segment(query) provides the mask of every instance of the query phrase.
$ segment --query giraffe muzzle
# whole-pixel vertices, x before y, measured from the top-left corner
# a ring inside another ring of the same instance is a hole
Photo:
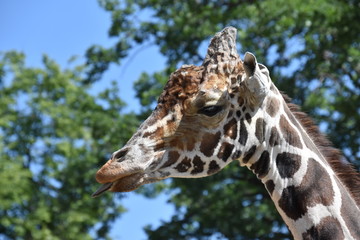
[[[106,183],[101,186],[91,195],[93,198],[97,197],[101,195],[107,191],[116,192],[127,192],[132,191],[136,189],[145,184],[158,181],[161,179],[150,177],[149,175],[142,172],[137,173],[122,177],[113,182]]]
[[[119,192],[126,192],[131,191],[146,183],[147,183],[146,176],[144,169],[136,164],[124,164],[124,162],[118,162],[116,158],[112,158],[105,164],[100,168],[96,174],[96,180],[103,185],[98,188],[92,195],[92,197],[97,197],[101,195],[106,191]]]

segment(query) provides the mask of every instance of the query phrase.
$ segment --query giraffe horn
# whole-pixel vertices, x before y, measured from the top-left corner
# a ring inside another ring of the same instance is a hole
[[[236,49],[236,43],[237,29],[231,26],[225,28],[220,32],[216,33],[214,37],[211,40],[207,52],[206,56],[203,62],[203,66],[210,64],[217,64],[220,62],[226,62],[239,59],[239,56]]]

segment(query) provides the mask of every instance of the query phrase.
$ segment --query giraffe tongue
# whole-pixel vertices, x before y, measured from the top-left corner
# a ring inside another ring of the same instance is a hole
[[[104,184],[95,191],[91,196],[94,198],[99,196],[105,192],[110,189],[113,183],[112,182],[110,183],[106,183]]]

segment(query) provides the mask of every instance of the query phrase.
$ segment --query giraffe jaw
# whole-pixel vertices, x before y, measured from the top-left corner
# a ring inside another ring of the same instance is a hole
[[[92,197],[96,197],[101,195],[107,191],[116,192],[128,192],[132,191],[136,189],[142,185],[148,183],[146,180],[145,175],[147,174],[141,173],[134,173],[136,174],[129,175],[118,179],[113,182],[106,183],[99,187],[99,188],[96,192],[92,194]]]
[[[91,195],[93,196],[91,197],[97,197],[101,195],[107,191],[116,192],[128,192],[132,191],[136,189],[146,183],[143,183],[143,173],[138,173],[130,175],[121,178],[113,182],[106,183],[99,187],[97,191]]]
[[[166,178],[167,177],[158,177],[156,173],[151,174],[147,174],[143,172],[140,172],[121,177],[116,180],[112,182],[105,183],[96,190],[92,195],[93,198],[97,197],[101,195],[107,191],[116,192],[129,192],[135,190],[141,186],[145,184],[156,182]]]

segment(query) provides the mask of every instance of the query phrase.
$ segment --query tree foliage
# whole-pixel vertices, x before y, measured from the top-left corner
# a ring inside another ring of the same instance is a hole
[[[101,53],[118,50],[119,46],[123,46],[120,51],[125,54],[140,44],[156,44],[167,58],[170,69],[182,63],[200,63],[205,54],[204,49],[210,37],[225,26],[232,25],[239,30],[238,39],[242,52],[253,51],[261,61],[267,65],[277,86],[290,96],[317,120],[319,124],[324,123],[326,130],[335,144],[342,149],[346,149],[345,154],[348,159],[356,164],[359,157],[359,140],[356,132],[350,129],[359,129],[359,117],[358,102],[360,94],[359,76],[360,68],[359,32],[360,27],[357,23],[360,19],[358,12],[359,3],[353,0],[341,1],[333,0],[305,1],[296,0],[289,2],[284,0],[244,1],[227,0],[223,1],[201,1],[191,0],[174,3],[168,0],[141,1],[129,0],[119,2],[115,0],[99,0],[102,7],[111,13],[113,21],[109,31],[110,36],[120,38],[116,45]],[[150,81],[164,83],[164,79],[160,81],[158,76],[147,76]],[[336,136],[338,131],[348,131],[346,135]],[[141,88],[138,83],[137,88]]]
[[[0,100],[0,176],[2,183],[0,190],[0,239],[94,239],[108,238],[110,224],[125,210],[109,195],[95,201],[90,196],[97,186],[94,177],[95,171],[106,159],[116,145],[123,144],[135,129],[137,120],[134,115],[120,115],[120,111],[124,104],[119,98],[116,84],[95,96],[89,94],[90,86],[83,84],[84,66],[79,66],[63,70],[52,60],[44,55],[42,68],[33,68],[25,66],[25,55],[15,52],[7,52],[0,56]]]
[[[138,125],[138,119],[143,119],[149,114],[170,73],[181,64],[200,64],[210,37],[225,26],[232,25],[238,29],[238,41],[241,52],[252,51],[270,70],[273,79],[279,88],[287,93],[312,116],[348,160],[360,167],[360,111],[359,107],[360,97],[360,17],[358,0],[309,0],[305,1],[265,0],[260,1],[204,0],[171,1],[167,0],[99,0],[99,5],[111,14],[112,23],[109,29],[109,36],[117,40],[113,47],[91,46],[85,53],[87,64],[63,69],[45,55],[42,68],[27,67],[23,53],[9,52],[0,55],[0,177],[2,181],[0,192],[0,238],[11,239],[96,239],[107,238],[111,223],[124,210],[119,203],[120,195],[105,195],[95,201],[89,198],[96,186],[93,173],[106,159],[113,150],[124,144]],[[289,234],[262,185],[248,170],[232,164],[221,172],[205,179],[175,179],[167,185],[169,200],[176,206],[176,213],[169,221],[156,228],[147,225],[146,231],[150,239],[206,239],[210,238],[233,239],[288,239]],[[124,103],[119,99],[117,83],[97,95],[91,94],[91,89],[112,63],[120,64],[133,48],[156,44],[167,59],[167,68],[155,74],[142,73],[134,86],[144,110],[138,115],[121,113]],[[151,196],[165,187],[143,186],[142,193]]]

